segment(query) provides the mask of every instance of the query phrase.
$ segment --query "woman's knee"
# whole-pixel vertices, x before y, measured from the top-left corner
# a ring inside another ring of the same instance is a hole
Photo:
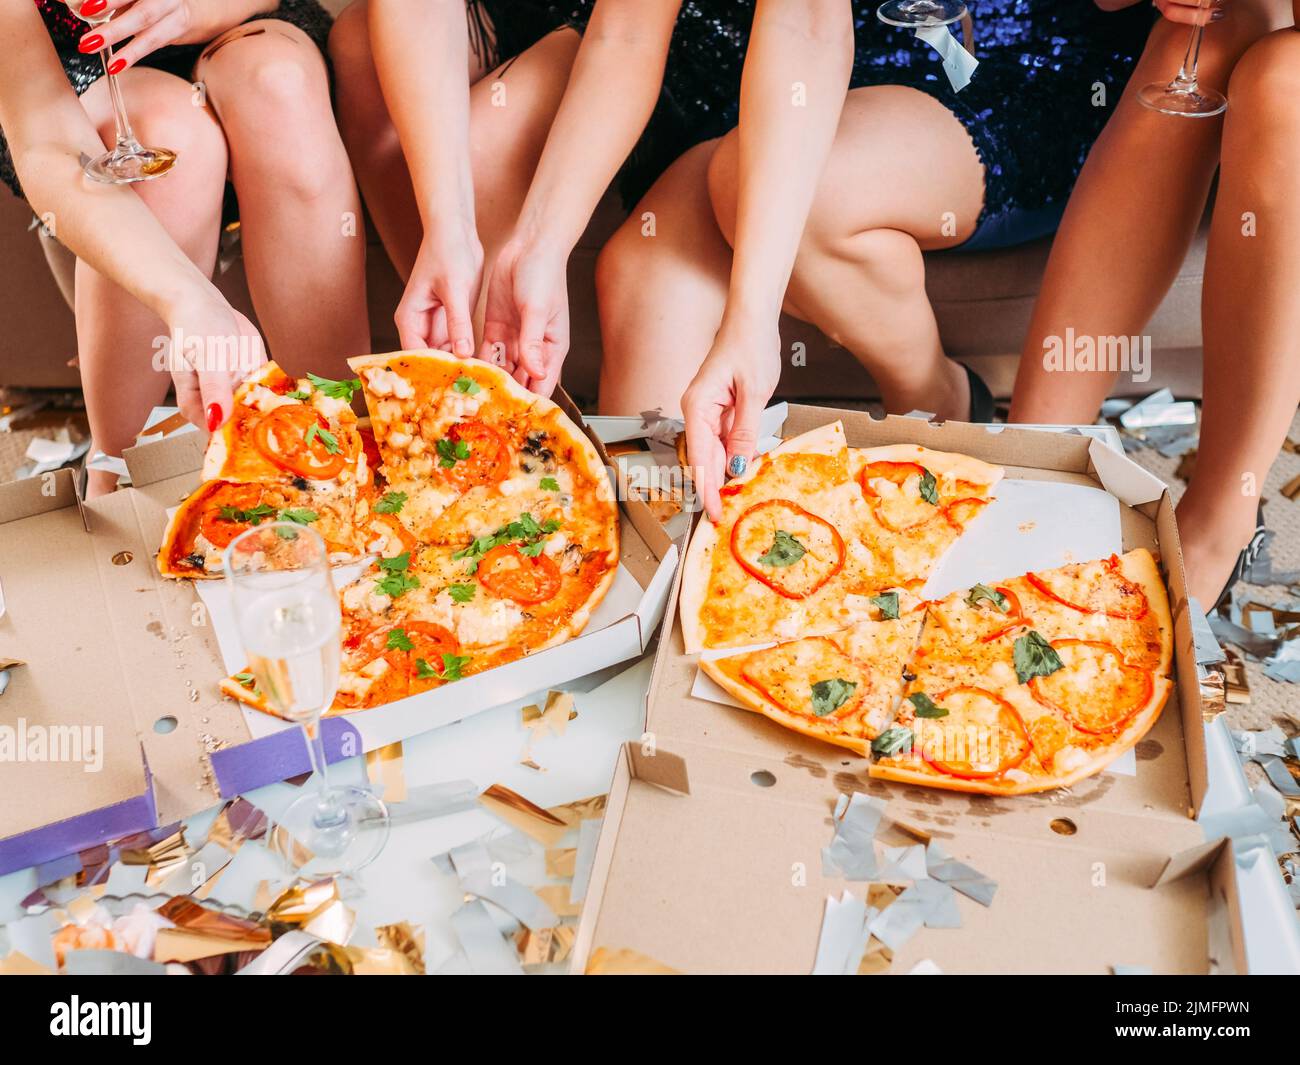
[[[1256,41],[1244,54],[1235,68],[1229,85],[1230,117],[1238,117],[1247,121],[1272,124],[1283,123],[1293,128],[1300,124],[1300,41],[1300,30],[1289,28],[1274,32]]]

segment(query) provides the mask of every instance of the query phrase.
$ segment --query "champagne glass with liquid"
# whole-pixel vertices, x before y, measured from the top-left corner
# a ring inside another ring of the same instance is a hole
[[[247,654],[254,685],[279,715],[302,726],[318,787],[297,798],[276,822],[285,831],[274,833],[275,846],[292,869],[310,878],[353,873],[373,861],[387,841],[390,820],[384,803],[366,788],[329,784],[321,727],[322,715],[333,703],[339,681],[341,649],[341,613],[324,542],[314,530],[296,523],[278,521],[256,525],[235,538],[226,549],[224,561],[241,642]]]
[[[106,46],[99,53],[104,69],[113,110],[116,130],[114,147],[100,156],[86,161],[82,168],[87,176],[96,181],[108,184],[127,184],[156,178],[169,172],[177,158],[177,153],[169,149],[144,147],[136,138],[128,117],[118,79],[110,70],[113,60],[112,46]],[[111,20],[113,12],[109,11],[96,15],[82,14],[78,9],[77,16],[92,26],[100,26]]]

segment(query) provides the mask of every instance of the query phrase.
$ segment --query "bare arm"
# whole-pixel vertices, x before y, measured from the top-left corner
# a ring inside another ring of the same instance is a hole
[[[567,86],[513,234],[495,262],[486,305],[484,329],[485,349],[504,352],[506,366],[527,386],[545,395],[554,388],[569,344],[565,265],[603,194],[643,132],[658,99],[680,0],[597,0]]]
[[[580,239],[602,195],[640,137],[652,113],[661,88],[672,33],[681,0],[598,0],[579,50],[562,103],[553,124],[520,216],[519,231],[551,242],[568,254]]]
[[[213,285],[176,244],[140,198],[129,187],[90,183],[83,175],[79,158],[103,152],[103,144],[66,78],[35,4],[0,4],[0,36],[14,58],[0,65],[0,126],[5,132],[21,183],[32,209],[52,226],[59,241],[173,326],[183,323],[187,331],[199,337],[242,333],[235,315]],[[239,378],[234,370],[225,375],[176,375],[178,396],[194,421],[205,420],[196,412],[214,402],[222,406],[223,417],[229,413],[229,380]]]
[[[173,44],[203,44],[256,15],[269,13],[278,7],[278,0],[106,0],[103,8],[89,12],[97,17],[107,14],[114,15],[109,22],[86,26],[83,38],[98,36],[102,42],[94,50],[111,45],[115,50],[115,57],[129,67],[156,49]],[[64,0],[75,14],[87,6],[85,0]],[[120,42],[128,39],[129,43],[118,48]]]
[[[704,506],[712,517],[720,512],[718,490],[724,467],[733,461],[738,474],[752,457],[757,440],[758,417],[776,387],[780,370],[778,320],[806,220],[834,138],[847,93],[854,52],[852,10],[848,0],[759,0],[742,80],[738,134],[739,174],[733,264],[725,312],[715,343],[683,398],[690,458]]]

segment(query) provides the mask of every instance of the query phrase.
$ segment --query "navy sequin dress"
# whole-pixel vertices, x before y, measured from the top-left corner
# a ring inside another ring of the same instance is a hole
[[[972,249],[1020,243],[1053,231],[1090,147],[1118,103],[1125,84],[1143,48],[1154,17],[1145,5],[1104,13],[1090,0],[967,0],[974,24],[974,53],[980,62],[969,85],[957,93],[951,87],[934,50],[907,31],[881,24],[874,14],[880,0],[853,0],[856,52],[850,87],[892,84],[910,87],[937,98],[963,123],[986,167],[985,202],[974,237],[961,247]],[[660,102],[635,154],[620,176],[620,189],[630,206],[681,153],[699,142],[726,134],[738,121],[740,79],[756,0],[685,0],[675,27]],[[582,29],[593,5],[589,2],[556,6],[568,23]]]
[[[81,54],[76,45],[92,28],[88,23],[74,15],[62,0],[35,0],[73,90],[80,96],[105,74],[99,53]],[[304,31],[324,53],[332,18],[317,0],[281,0],[277,9],[248,20],[277,19],[291,24]],[[168,46],[150,53],[135,65],[162,70],[189,81],[196,63],[206,44]],[[22,194],[8,146],[0,130],[0,178],[17,196]]]

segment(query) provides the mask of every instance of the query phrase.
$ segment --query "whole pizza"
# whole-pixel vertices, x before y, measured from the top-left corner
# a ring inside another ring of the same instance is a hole
[[[340,589],[343,653],[335,713],[374,707],[449,683],[560,643],[581,632],[614,580],[619,562],[619,513],[609,479],[592,441],[557,405],[524,389],[496,366],[432,351],[367,356],[349,360],[358,377],[340,382],[313,376],[296,381],[270,363],[238,388],[232,418],[209,442],[203,467],[205,480],[172,515],[157,560],[162,575],[179,578],[221,577],[223,549],[241,532],[266,520],[287,520],[310,526],[322,534],[334,563],[365,562],[361,576]],[[273,712],[250,672],[225,679],[222,690],[245,703]],[[357,420],[350,402],[359,391],[369,411],[369,426]]]
[[[1062,787],[1096,773],[1137,743],[1155,723],[1171,691],[1172,625],[1168,600],[1155,560],[1147,550],[979,583],[934,602],[916,594],[959,536],[989,502],[1004,471],[970,457],[907,445],[850,450],[837,423],[784,442],[726,487],[721,520],[700,522],[687,553],[680,602],[686,651],[746,648],[720,657],[704,655],[700,668],[740,703],[785,727],[872,758],[872,777],[966,792],[1017,794]]]

